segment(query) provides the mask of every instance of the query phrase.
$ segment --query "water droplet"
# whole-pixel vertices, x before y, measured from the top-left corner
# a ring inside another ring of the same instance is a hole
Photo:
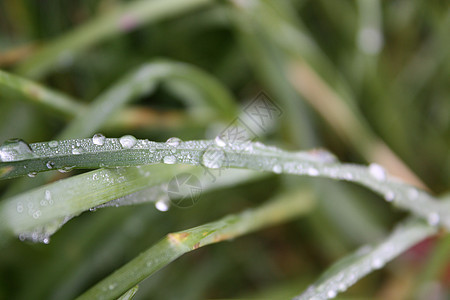
[[[272,171],[277,174],[283,173],[282,172],[282,166],[277,164],[275,166],[274,164]]]
[[[34,212],[32,216],[33,216],[34,219],[38,219],[41,215],[41,211],[39,210],[38,210]]]
[[[205,167],[213,169],[217,169],[223,167],[226,163],[227,158],[226,157],[225,152],[218,147],[211,146],[206,149],[202,156],[202,163]]]
[[[384,168],[382,166],[375,163],[373,163],[369,165],[369,172],[375,179],[379,181],[383,181],[386,180],[386,172]]]
[[[49,142],[48,141],[48,145],[50,148],[54,148],[57,147],[59,143],[58,142],[58,141],[53,140]]]
[[[409,196],[410,200],[413,200],[417,198],[419,194],[418,190],[415,188],[411,188],[408,192],[408,198]]]
[[[65,173],[69,172],[74,168],[72,167],[65,167],[57,170],[61,173]]]
[[[310,151],[309,152],[309,153],[314,160],[324,163],[334,163],[338,161],[335,155],[334,155],[330,152],[324,149],[315,149]]]
[[[11,161],[15,161],[24,160],[29,158],[33,158],[35,156],[30,146],[24,141],[20,139],[9,139],[3,143],[0,147],[0,161],[6,162]]]
[[[354,177],[353,176],[350,172],[348,172],[344,174],[343,177],[345,180],[353,180]]]
[[[16,207],[16,209],[18,213],[22,213],[23,211],[23,204],[20,202],[19,202]]]
[[[383,267],[384,263],[380,258],[376,258],[372,261],[371,265],[373,269],[379,269]]]
[[[346,291],[347,287],[344,283],[340,283],[338,286],[338,290],[341,292],[342,292]]]
[[[170,206],[169,202],[165,199],[159,199],[155,204],[156,209],[160,211],[164,212],[169,210]]]
[[[427,221],[430,225],[435,226],[439,224],[440,218],[439,214],[435,212],[431,213],[427,216]]]
[[[84,151],[84,149],[80,147],[75,147],[77,148],[72,149],[72,154],[77,155],[79,155],[83,153]]]
[[[99,133],[95,134],[94,135],[92,138],[93,144],[101,146],[105,144],[104,143],[106,139],[107,138],[103,135]]]
[[[163,162],[166,164],[175,164],[177,160],[175,156],[169,155],[170,156],[166,156],[163,158]]]
[[[226,146],[226,142],[219,136],[216,136],[215,140],[214,140],[216,145],[220,147],[224,147]]]
[[[41,241],[45,244],[49,244],[50,242],[50,238],[49,237],[46,237]]]
[[[122,147],[127,149],[131,148],[135,146],[137,142],[137,140],[134,136],[130,135],[125,135],[120,138],[119,141],[122,146]]]
[[[116,289],[114,288],[118,285],[115,283],[113,283],[108,286],[109,290],[111,290]]]
[[[27,174],[28,177],[33,178],[37,175],[37,172],[31,172]]]
[[[337,296],[337,292],[334,290],[330,290],[327,292],[327,296],[329,299],[334,298]]]
[[[45,200],[50,201],[51,201],[51,194],[50,190],[45,190],[45,197],[44,195],[45,199]]]
[[[384,197],[386,201],[390,202],[394,200],[395,196],[394,192],[390,191],[388,191],[385,195]]]
[[[179,145],[182,141],[182,140],[176,137],[173,137],[169,138],[166,142],[166,144],[170,146],[175,147],[179,146]]]
[[[311,167],[307,169],[307,174],[311,176],[317,176],[319,175],[319,171],[316,169],[312,167]]]
[[[49,169],[53,169],[55,165],[55,163],[51,161],[49,161],[46,163],[46,167]]]

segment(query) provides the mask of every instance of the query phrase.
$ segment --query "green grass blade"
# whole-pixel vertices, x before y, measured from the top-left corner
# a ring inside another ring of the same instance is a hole
[[[344,291],[363,277],[375,270],[381,268],[387,263],[414,245],[437,232],[437,229],[418,219],[412,219],[398,226],[389,237],[379,244],[373,247],[367,246],[361,248],[353,254],[342,259],[328,269],[316,283],[308,288],[305,292],[294,299],[298,300],[309,299],[328,299],[333,298],[340,292]]]
[[[198,165],[213,169],[222,168],[241,168],[269,172],[323,177],[354,182],[362,185],[384,196],[385,200],[427,219],[433,225],[441,223],[450,229],[450,203],[438,201],[426,192],[399,181],[389,179],[384,169],[380,166],[373,164],[369,167],[350,164],[340,164],[333,155],[325,151],[297,152],[287,152],[274,147],[269,147],[257,142],[227,143],[219,137],[214,141],[205,140],[184,142],[177,140],[165,143],[159,143],[146,140],[138,140],[132,136],[125,136],[121,138],[106,138],[101,145],[96,145],[92,139],[78,139],[55,142],[31,144],[31,148],[24,147],[23,142],[19,142],[0,147],[0,153],[5,159],[0,164],[0,178],[10,178],[24,175],[30,172],[42,172],[50,169],[75,168],[88,168],[132,166],[159,163],[172,164],[176,163]]]
[[[147,23],[160,21],[167,18],[176,16],[197,8],[201,7],[213,2],[210,0],[159,0],[153,1],[141,0],[125,4],[82,25],[71,32],[64,35],[47,45],[23,62],[18,68],[18,72],[29,77],[38,77],[42,76],[53,68],[64,63],[68,57],[72,57],[87,48],[107,38],[125,33],[131,27],[140,26]]]
[[[4,71],[0,70],[0,87],[5,87],[19,93],[27,100],[40,106],[56,113],[55,115],[62,116],[66,118],[70,118],[85,111],[85,108],[83,104],[78,102],[70,97],[59,92],[51,90],[39,84]]]
[[[232,239],[256,230],[289,220],[311,210],[313,206],[313,197],[309,191],[303,189],[302,191],[296,190],[280,195],[272,201],[256,209],[245,211],[239,214],[227,216],[220,220],[190,229],[179,232],[169,234],[159,242],[100,282],[77,299],[114,299],[133,286],[162,268],[182,255],[186,253],[204,246],[226,240]]]
[[[209,113],[215,114],[219,117],[229,120],[236,115],[237,110],[234,99],[228,90],[218,81],[213,77],[200,69],[188,64],[167,60],[156,60],[156,61],[146,64],[133,71],[122,79],[119,82],[96,98],[91,105],[88,111],[78,116],[60,135],[61,138],[86,137],[92,134],[100,128],[108,119],[112,114],[116,112],[128,102],[140,95],[151,92],[160,81],[181,80],[191,85],[204,94],[204,100],[198,105],[209,108]]]

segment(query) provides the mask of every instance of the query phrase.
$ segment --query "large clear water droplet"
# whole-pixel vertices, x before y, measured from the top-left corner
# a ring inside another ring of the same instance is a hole
[[[384,168],[382,166],[375,163],[373,163],[369,165],[369,172],[375,179],[379,181],[383,181],[386,180],[386,172]]]
[[[93,144],[101,146],[105,144],[104,143],[106,139],[107,138],[103,135],[99,133],[95,134],[94,135],[92,138]]]
[[[182,141],[182,140],[176,137],[172,137],[170,138],[166,141],[167,146],[168,145],[174,147],[178,147]]]
[[[137,142],[137,140],[134,136],[130,135],[125,135],[120,138],[119,141],[122,146],[122,147],[127,149],[131,148],[135,146]]]
[[[6,162],[11,161],[17,161],[32,158],[35,156],[30,146],[24,141],[20,139],[9,139],[3,143],[0,147],[0,161]]]
[[[205,151],[202,156],[202,163],[205,167],[213,169],[217,169],[222,167],[226,165],[227,159],[227,158],[224,151],[220,148],[216,146],[209,146]]]

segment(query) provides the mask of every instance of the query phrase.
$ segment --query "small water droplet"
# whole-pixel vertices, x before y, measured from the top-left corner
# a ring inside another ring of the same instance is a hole
[[[175,164],[177,160],[175,156],[169,155],[167,157],[166,155],[163,159],[163,162],[166,164]]]
[[[16,209],[18,213],[22,213],[23,211],[23,204],[20,202],[19,202],[16,207]]]
[[[164,212],[169,210],[170,206],[169,202],[165,199],[159,199],[155,204],[156,209],[160,211]]]
[[[384,263],[381,259],[377,258],[376,258],[372,261],[371,265],[373,269],[379,269],[383,267]]]
[[[50,238],[49,237],[46,237],[41,241],[45,244],[49,244],[50,242]]]
[[[319,175],[319,171],[315,168],[311,167],[307,169],[307,174],[311,176],[317,176]]]
[[[37,175],[37,172],[31,172],[27,174],[28,177],[33,178]]]
[[[92,140],[93,144],[101,146],[104,145],[106,138],[105,136],[100,133],[97,133],[93,135]]]
[[[39,210],[38,210],[34,212],[32,216],[33,216],[34,219],[38,219],[41,215],[41,211]]]
[[[79,155],[83,153],[84,151],[84,149],[80,147],[75,147],[77,148],[72,149],[72,154],[77,155]]]
[[[384,197],[386,201],[390,202],[394,200],[395,196],[394,192],[390,191],[388,191],[385,195]]]
[[[419,194],[418,190],[415,188],[411,188],[408,192],[408,198],[409,196],[410,200],[413,200],[417,198]]]
[[[24,141],[20,139],[9,139],[3,143],[0,147],[0,161],[6,162],[23,160],[31,158],[35,156],[29,144]]]
[[[137,142],[137,140],[134,136],[130,135],[125,135],[120,138],[119,141],[122,146],[122,147],[127,149],[131,148],[135,146]]]
[[[337,292],[334,290],[329,290],[327,293],[327,297],[330,299],[335,298],[337,296]]]
[[[340,283],[338,286],[338,290],[341,292],[342,292],[346,291],[347,287],[344,283]]]
[[[218,147],[216,146],[209,146],[205,151],[202,156],[202,163],[205,167],[213,169],[217,169],[223,167],[226,163],[227,159],[224,151]]]
[[[55,163],[51,161],[49,161],[46,163],[46,167],[49,169],[53,169],[55,165]]]
[[[427,216],[427,221],[430,225],[435,226],[439,224],[440,218],[439,214],[435,212],[431,213]]]
[[[54,140],[53,140],[49,142],[48,141],[48,145],[50,148],[54,148],[58,146],[59,145],[58,141]]]
[[[110,291],[111,290],[116,289],[114,288],[118,285],[116,283],[112,283],[114,284],[110,284],[108,287]]]
[[[216,136],[215,140],[214,140],[216,145],[220,147],[224,147],[226,146],[226,142],[219,136]]]
[[[350,172],[348,172],[344,174],[343,177],[345,180],[353,180],[354,177],[353,176]]]
[[[386,172],[384,168],[382,166],[375,163],[373,163],[369,165],[369,172],[375,179],[379,181],[383,181],[386,180]]]
[[[275,166],[274,164],[272,171],[277,174],[283,173],[282,172],[282,166],[278,164],[276,164]]]
[[[45,190],[45,197],[44,195],[45,199],[45,200],[50,201],[51,199],[51,194],[50,190]]]
[[[57,170],[61,173],[65,173],[69,172],[74,168],[72,167],[65,167]]]
[[[172,137],[170,138],[166,141],[167,146],[168,145],[174,147],[178,147],[182,141],[182,140],[176,137]]]

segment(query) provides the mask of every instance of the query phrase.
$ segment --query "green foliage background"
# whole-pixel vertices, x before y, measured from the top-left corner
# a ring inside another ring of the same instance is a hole
[[[232,97],[237,108],[263,90],[282,108],[283,114],[271,134],[258,136],[258,140],[287,149],[327,148],[342,161],[365,164],[376,160],[392,173],[437,195],[448,193],[450,178],[450,34],[450,4],[446,1],[307,0],[277,1],[210,1],[206,0],[134,1],[46,1],[2,0],[0,4],[0,68],[68,95],[78,104],[66,109],[57,109],[55,102],[43,104],[22,90],[0,84],[0,142],[16,136],[30,142],[48,141],[68,133],[74,138],[91,137],[90,127],[63,130],[108,89],[136,69],[148,63],[167,60],[183,63],[207,74],[196,82],[193,75],[191,87],[180,84],[181,68],[163,75],[149,87],[132,86],[135,95],[94,132],[100,131],[110,138],[128,134],[155,141],[164,141],[173,135],[185,140],[211,137],[211,132],[224,127],[239,114],[233,105],[223,108],[203,84],[217,79],[227,90],[220,98]],[[206,193],[194,207],[184,210],[174,208],[164,214],[149,203],[134,207],[107,208],[85,213],[69,222],[53,236],[49,246],[13,240],[3,247],[0,257],[0,299],[72,299],[155,243],[168,233],[194,227],[261,204],[266,200],[295,186],[303,186],[314,191],[315,209],[303,217],[235,240],[196,250],[182,257],[139,285],[136,299],[184,299],[242,297],[288,298],[299,294],[331,264],[363,244],[380,241],[405,214],[387,204],[372,192],[352,184],[327,180],[271,175]],[[449,297],[449,236],[443,231],[361,281],[342,295],[348,297],[391,299]],[[0,181],[4,199],[47,180],[41,174],[33,178]],[[98,109],[105,110],[111,97],[105,97]]]

